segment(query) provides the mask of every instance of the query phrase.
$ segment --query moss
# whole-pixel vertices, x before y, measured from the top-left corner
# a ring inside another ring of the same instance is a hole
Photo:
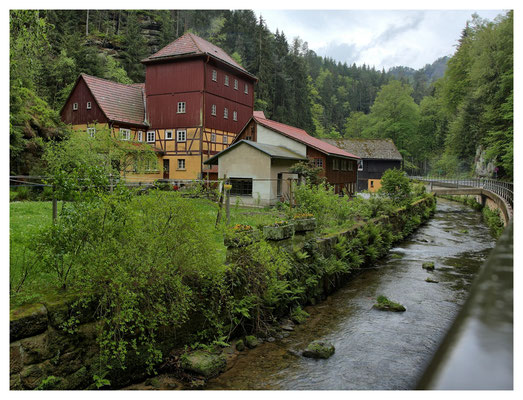
[[[428,276],[425,280],[426,282],[433,283],[438,283],[440,282],[429,277]]]
[[[396,302],[390,300],[386,297],[382,295],[378,296],[377,301],[373,306],[373,308],[384,311],[402,312],[406,311],[406,308],[402,305]]]
[[[212,354],[203,350],[199,350],[191,353],[185,354],[181,357],[181,365],[183,369],[203,376],[207,378],[218,374],[225,371],[226,367],[226,358],[222,355]]]
[[[239,351],[243,351],[245,349],[245,345],[243,340],[242,339],[238,339],[235,344],[235,348]]]
[[[297,307],[291,314],[291,320],[296,324],[301,324],[305,322],[310,315],[300,307]]]
[[[428,270],[433,270],[435,269],[435,265],[434,262],[425,262],[422,264],[422,268]]]
[[[334,346],[330,343],[325,341],[317,340],[310,343],[307,347],[303,354],[304,357],[313,358],[317,358],[326,359],[333,355],[335,351]]]
[[[253,348],[257,347],[259,343],[258,339],[254,336],[250,335],[245,337],[245,343],[247,347],[252,349]]]

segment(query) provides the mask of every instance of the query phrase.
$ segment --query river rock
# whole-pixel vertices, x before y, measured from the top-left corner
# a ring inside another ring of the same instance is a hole
[[[425,280],[426,282],[433,283],[438,283],[440,282],[429,277],[428,276]]]
[[[258,339],[254,336],[250,335],[245,337],[245,343],[247,347],[251,349],[257,347],[259,343]]]
[[[302,355],[309,358],[324,359],[328,358],[334,354],[335,350],[334,346],[330,342],[319,340],[317,340],[310,343],[305,350]]]
[[[294,323],[290,320],[284,320],[280,326],[282,330],[287,331],[294,331]]]
[[[205,377],[211,377],[225,371],[227,362],[225,356],[213,354],[203,350],[197,350],[197,351],[183,355],[181,359],[181,366],[184,370],[192,372]]]
[[[434,262],[425,262],[422,264],[422,268],[428,270],[433,270],[435,269],[435,265]]]

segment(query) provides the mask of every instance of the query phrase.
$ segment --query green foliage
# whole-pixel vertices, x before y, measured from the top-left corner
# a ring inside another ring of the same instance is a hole
[[[482,208],[482,214],[484,219],[486,223],[489,227],[492,234],[496,239],[500,237],[504,229],[504,225],[498,210],[494,211],[487,207]]]
[[[381,187],[379,191],[380,194],[389,198],[396,204],[401,205],[411,201],[412,197],[412,185],[410,179],[400,170],[394,169],[390,169],[385,171],[382,177],[381,183]]]
[[[323,171],[323,167],[316,167],[313,161],[301,161],[291,166],[289,170],[290,173],[298,174],[299,179],[304,178],[306,182],[314,185],[318,185],[325,180],[319,176]]]

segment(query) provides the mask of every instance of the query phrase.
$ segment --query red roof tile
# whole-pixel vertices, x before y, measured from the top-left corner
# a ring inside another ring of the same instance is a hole
[[[144,84],[135,84],[127,85],[84,74],[80,74],[84,80],[95,98],[98,104],[109,120],[140,125],[145,125]]]
[[[266,119],[266,118],[263,111],[253,111],[253,115],[256,117]]]
[[[185,55],[209,55],[222,61],[252,76],[252,75],[240,65],[222,49],[215,45],[191,33],[186,33],[174,41],[164,47],[157,52],[141,61],[143,62],[154,61],[154,60]]]
[[[319,139],[309,135],[305,130],[291,126],[254,115],[253,117],[257,123],[291,138],[327,154],[353,158],[358,159],[361,157],[349,153]]]

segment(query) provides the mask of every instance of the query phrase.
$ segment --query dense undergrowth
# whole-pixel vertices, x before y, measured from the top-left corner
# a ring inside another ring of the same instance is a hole
[[[96,318],[100,321],[98,336],[101,365],[116,369],[126,367],[129,355],[139,353],[151,372],[163,357],[158,341],[163,326],[176,330],[197,314],[199,323],[190,340],[194,343],[224,343],[233,337],[253,332],[266,332],[277,319],[292,312],[312,299],[321,297],[332,283],[386,254],[392,243],[408,235],[433,212],[435,202],[431,196],[427,204],[414,208],[409,204],[426,196],[418,187],[414,192],[407,182],[408,193],[400,198],[389,197],[386,192],[367,200],[338,197],[329,186],[304,184],[295,188],[297,207],[280,206],[279,210],[262,210],[256,215],[244,211],[232,213],[231,224],[242,219],[258,227],[277,217],[291,218],[295,213],[311,213],[317,218],[320,232],[345,231],[356,223],[378,217],[390,217],[365,224],[350,237],[342,237],[335,244],[329,256],[324,256],[316,239],[306,241],[303,247],[287,250],[263,240],[231,251],[229,263],[225,263],[223,235],[228,229],[223,222],[216,230],[214,226],[216,206],[207,200],[183,197],[183,193],[154,190],[139,196],[120,186],[112,193],[99,192],[80,201],[65,203],[55,224],[49,224],[35,231],[26,243],[40,270],[51,277],[57,291],[84,293],[85,302],[95,302]],[[63,326],[64,330],[74,332],[77,322],[74,317]],[[406,181],[397,173],[390,178],[396,180],[395,192]],[[398,215],[394,211],[403,206],[408,211]],[[96,371],[99,377],[108,371]]]

